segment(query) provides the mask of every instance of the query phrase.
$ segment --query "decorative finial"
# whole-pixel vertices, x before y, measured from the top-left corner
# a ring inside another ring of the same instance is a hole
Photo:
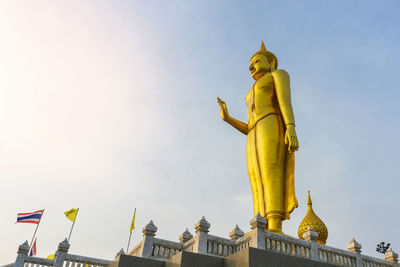
[[[262,40],[260,51],[267,51],[265,45],[263,41]]]
[[[315,213],[312,207],[312,203],[309,189],[308,192],[308,210],[306,215],[303,219],[299,226],[298,230],[298,234],[299,238],[304,240],[303,234],[307,232],[309,227],[311,227],[314,231],[318,233],[317,243],[324,245],[325,245],[328,235],[328,230],[326,226],[323,222]]]

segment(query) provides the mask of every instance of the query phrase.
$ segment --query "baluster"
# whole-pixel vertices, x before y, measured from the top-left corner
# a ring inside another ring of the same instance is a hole
[[[158,252],[159,252],[157,256],[159,257],[163,257],[162,256],[164,253],[164,247],[160,246],[158,246],[159,248]]]
[[[296,256],[296,245],[292,244],[291,245],[291,254],[292,256]]]
[[[158,246],[154,245],[153,246],[152,256],[156,256],[157,258],[158,254]]]

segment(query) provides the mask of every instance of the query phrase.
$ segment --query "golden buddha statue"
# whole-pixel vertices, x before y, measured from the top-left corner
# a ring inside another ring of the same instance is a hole
[[[254,214],[260,213],[268,222],[267,230],[273,232],[282,234],[282,221],[290,218],[290,214],[298,205],[294,188],[294,151],[298,150],[299,145],[295,129],[295,122],[291,100],[289,74],[285,71],[277,68],[278,62],[276,56],[271,52],[266,50],[264,43],[262,42],[261,49],[251,57],[249,69],[255,82],[247,94],[245,99],[247,106],[247,124],[230,116],[225,102],[218,98],[218,102],[221,110],[220,112],[222,119],[247,136],[246,153],[247,167],[253,196]]]

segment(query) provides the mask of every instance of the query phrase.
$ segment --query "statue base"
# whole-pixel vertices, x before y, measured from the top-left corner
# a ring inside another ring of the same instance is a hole
[[[333,267],[338,265],[314,261],[309,259],[299,258],[254,248],[250,247],[229,256],[223,258],[223,257],[214,256],[182,251],[165,261],[161,261],[156,259],[148,259],[122,254],[117,257],[108,267],[290,267],[294,266],[299,267]]]

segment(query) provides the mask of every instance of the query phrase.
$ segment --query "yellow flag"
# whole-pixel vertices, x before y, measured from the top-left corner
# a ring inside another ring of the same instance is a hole
[[[67,218],[73,222],[75,221],[77,214],[79,209],[71,209],[68,211],[64,212],[64,213]]]
[[[55,255],[54,254],[50,254],[47,258],[48,259],[54,260],[55,259]]]
[[[136,209],[135,207],[134,213],[131,224],[130,233],[132,233],[132,232],[135,228],[135,221]]]

